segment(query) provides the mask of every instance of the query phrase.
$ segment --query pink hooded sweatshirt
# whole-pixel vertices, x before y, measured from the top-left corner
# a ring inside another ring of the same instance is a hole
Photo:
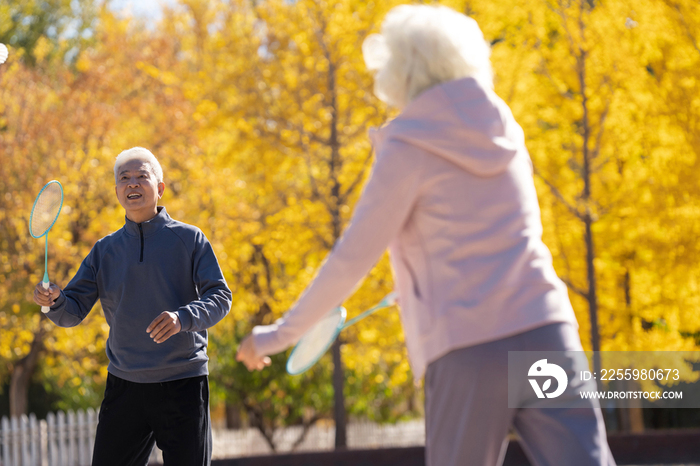
[[[470,77],[435,86],[414,99],[396,119],[371,134],[377,159],[349,225],[308,288],[286,315],[272,325],[254,327],[253,334],[257,355],[275,354],[296,343],[302,335],[331,309],[344,301],[389,247],[410,363],[416,380],[423,376],[428,364],[455,349],[500,339],[554,322],[568,322],[577,325],[566,288],[554,271],[550,252],[541,240],[542,228],[530,157],[524,143],[523,132],[505,103],[492,91]]]

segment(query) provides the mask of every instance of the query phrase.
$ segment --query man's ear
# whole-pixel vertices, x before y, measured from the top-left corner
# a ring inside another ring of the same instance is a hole
[[[165,188],[165,184],[164,182],[160,182],[159,184],[158,182],[158,194],[159,198],[162,198]]]

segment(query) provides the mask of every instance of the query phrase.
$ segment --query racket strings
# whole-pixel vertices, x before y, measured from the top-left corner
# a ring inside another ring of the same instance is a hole
[[[52,183],[45,188],[39,196],[33,209],[31,218],[30,229],[32,236],[39,237],[43,235],[48,231],[55,221],[60,211],[62,203],[62,189],[58,183]]]
[[[303,371],[315,362],[319,357],[323,355],[335,339],[338,331],[344,320],[344,316],[335,309],[317,323],[299,342],[295,348],[292,356],[288,362],[288,370],[291,374]]]

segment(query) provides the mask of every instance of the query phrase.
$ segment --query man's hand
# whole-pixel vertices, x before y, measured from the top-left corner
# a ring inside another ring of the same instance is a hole
[[[237,361],[243,362],[249,371],[256,370],[261,370],[265,367],[271,364],[270,358],[266,356],[260,357],[256,355],[254,341],[251,334],[244,338],[239,346],[236,358]]]
[[[180,331],[182,327],[177,314],[172,312],[165,311],[153,320],[146,330],[150,335],[153,340],[157,343],[162,343]]]
[[[53,283],[50,284],[48,289],[44,289],[43,282],[40,282],[36,285],[33,296],[34,302],[40,306],[45,307],[51,307],[59,296],[61,291],[59,287]]]

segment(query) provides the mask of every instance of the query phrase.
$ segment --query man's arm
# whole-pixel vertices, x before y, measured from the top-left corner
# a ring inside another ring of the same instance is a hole
[[[197,232],[193,263],[193,276],[200,298],[180,308],[176,311],[183,331],[201,331],[213,326],[225,317],[230,309],[232,301],[232,294],[227,285],[220,267],[210,243],[202,232]]]
[[[92,262],[94,248],[83,261],[77,273],[63,290],[52,284],[49,290],[44,290],[50,293],[48,297],[52,302],[50,309],[46,316],[57,325],[61,327],[72,327],[81,323],[91,310],[98,298],[98,292],[94,268]],[[36,297],[39,284],[35,293],[35,301],[39,304]]]

